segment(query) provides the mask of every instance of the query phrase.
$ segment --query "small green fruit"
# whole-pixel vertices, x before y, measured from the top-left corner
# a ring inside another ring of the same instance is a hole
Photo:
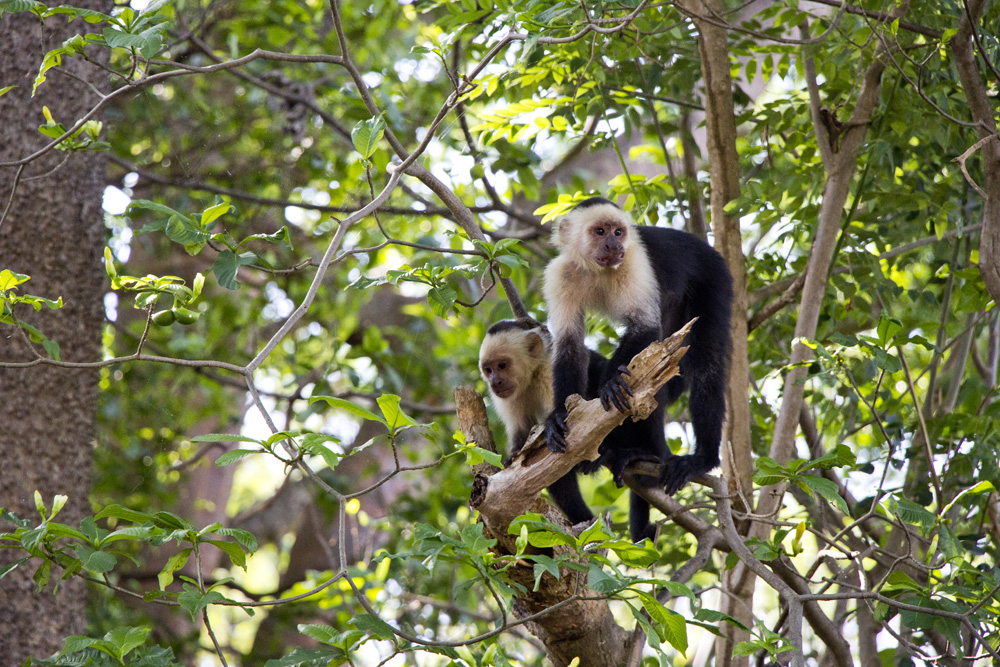
[[[177,322],[183,325],[189,325],[195,323],[200,317],[201,313],[197,311],[193,311],[182,307],[176,307],[171,311],[175,317]]]
[[[153,314],[151,319],[153,323],[159,326],[168,326],[175,322],[175,314],[170,310],[162,310]]]

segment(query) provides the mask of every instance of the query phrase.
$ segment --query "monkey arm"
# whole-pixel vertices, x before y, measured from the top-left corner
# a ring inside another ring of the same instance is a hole
[[[556,342],[556,353],[553,365],[554,409],[545,422],[546,443],[550,450],[560,453],[565,451],[566,413],[565,401],[570,395],[586,393],[590,353],[584,343],[582,336],[568,336]]]

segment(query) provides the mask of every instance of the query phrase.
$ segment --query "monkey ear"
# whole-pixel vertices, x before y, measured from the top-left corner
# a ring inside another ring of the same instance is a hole
[[[553,244],[558,247],[561,246],[561,238],[560,227],[561,219],[557,219],[552,222],[550,228],[550,239]]]
[[[546,354],[546,346],[542,337],[537,332],[529,332],[526,336],[526,343],[528,352],[531,356],[540,358]]]
[[[556,220],[552,224],[552,229],[551,240],[554,245],[561,248],[566,247],[569,241],[569,236],[571,224],[565,217]]]

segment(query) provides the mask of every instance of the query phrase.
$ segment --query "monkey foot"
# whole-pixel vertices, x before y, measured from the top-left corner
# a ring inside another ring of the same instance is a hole
[[[626,452],[621,455],[612,455],[607,457],[603,462],[609,469],[618,488],[622,488],[625,484],[624,476],[627,468],[634,463],[645,462],[649,462],[658,464],[662,463],[662,459],[655,455],[643,452],[633,453]],[[605,459],[602,455],[601,459]],[[645,479],[644,475],[641,479]]]
[[[712,470],[715,466],[708,463],[693,455],[685,455],[683,456],[673,456],[667,459],[662,470],[659,481],[668,495],[673,495],[689,482],[693,478]]]
[[[645,527],[640,530],[632,530],[630,535],[633,542],[637,544],[642,542],[647,538],[653,541],[654,545],[656,541],[656,526],[648,522]]]

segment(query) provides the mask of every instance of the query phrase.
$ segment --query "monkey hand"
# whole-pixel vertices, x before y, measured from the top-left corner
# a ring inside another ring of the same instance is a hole
[[[582,461],[577,465],[576,470],[582,474],[592,474],[604,467],[605,461],[604,456],[599,456],[598,458],[592,461]]]
[[[659,481],[668,495],[673,495],[689,482],[693,478],[710,471],[714,466],[707,463],[695,455],[685,455],[683,456],[672,456],[666,461],[661,473]]]
[[[617,367],[618,374],[603,384],[599,391],[599,397],[603,406],[606,411],[613,405],[621,412],[626,412],[629,408],[629,398],[633,396],[633,392],[626,381],[625,376],[631,374],[625,365]]]
[[[566,420],[566,412],[563,410],[555,410],[550,414],[545,423],[544,430],[547,446],[552,452],[559,453],[565,452],[566,446],[565,435],[567,431]]]

